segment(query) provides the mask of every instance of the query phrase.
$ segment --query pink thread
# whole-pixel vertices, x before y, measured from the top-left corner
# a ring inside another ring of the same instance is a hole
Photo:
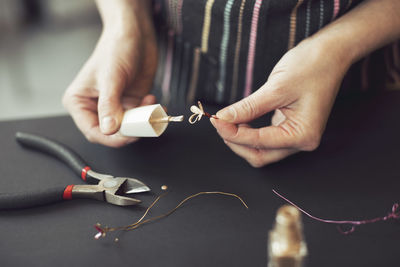
[[[340,6],[340,0],[334,0],[334,7],[333,12],[332,21],[336,18],[339,12]]]
[[[245,86],[244,97],[246,97],[250,95],[251,91],[253,76],[254,59],[255,55],[256,44],[257,32],[259,15],[260,9],[262,2],[262,0],[257,0],[254,5],[252,19],[251,23],[251,27],[249,43],[248,57],[247,64],[246,77]]]
[[[313,219],[321,222],[334,224],[338,224],[338,230],[343,234],[349,234],[355,231],[355,227],[360,225],[378,222],[379,221],[386,221],[390,219],[400,219],[400,207],[398,203],[394,203],[392,207],[392,211],[387,215],[383,217],[379,217],[371,219],[363,220],[359,221],[347,220],[332,220],[322,219],[314,216],[304,210],[285,197],[280,194],[275,190],[271,190],[278,196],[295,207],[303,213],[309,217]],[[351,225],[351,228],[348,230],[343,230],[343,225]]]

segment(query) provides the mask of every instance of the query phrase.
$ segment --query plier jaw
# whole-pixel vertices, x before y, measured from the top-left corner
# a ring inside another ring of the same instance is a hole
[[[125,177],[115,177],[111,175],[98,173],[90,169],[89,169],[86,174],[85,180],[87,176],[88,177],[92,178],[91,179],[97,181],[94,183],[99,183],[104,180],[109,179],[124,179],[126,180],[124,186],[120,188],[123,189],[123,194],[129,194],[147,192],[151,190],[151,189],[142,182],[137,179],[133,178]]]
[[[124,196],[127,194],[126,191],[127,183],[129,178],[116,178],[112,177],[103,178],[97,185],[74,185],[71,192],[71,198],[86,198],[99,200],[108,202],[108,203],[121,206],[135,205],[141,202],[140,200],[130,197]]]
[[[106,180],[101,182],[98,186],[102,186],[105,188],[104,193],[104,200],[109,203],[116,205],[123,206],[134,205],[140,203],[141,201],[137,199],[130,197],[125,196],[127,193],[128,183],[128,179],[130,178],[113,178],[112,180],[108,181]],[[113,187],[109,187],[115,182],[117,184]]]

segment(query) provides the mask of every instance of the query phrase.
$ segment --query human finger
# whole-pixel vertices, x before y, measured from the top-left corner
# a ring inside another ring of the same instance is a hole
[[[110,135],[109,136],[102,134],[99,127],[97,111],[97,102],[91,98],[75,97],[71,96],[71,98],[66,102],[71,103],[65,106],[70,111],[71,116],[78,128],[83,134],[87,140],[93,143],[97,143],[112,147],[119,147],[138,140],[135,138],[131,138],[119,136],[118,134]]]
[[[101,132],[99,127],[98,126],[90,129],[89,133],[86,135],[88,140],[92,142],[93,143],[97,143],[110,147],[118,148],[126,145],[136,141],[139,139],[137,138],[131,137],[127,137],[123,136],[118,133],[116,133],[112,135],[105,135]]]
[[[155,95],[149,94],[145,96],[144,96],[140,104],[140,106],[149,105],[155,104],[156,102],[156,97],[154,96]]]
[[[281,90],[274,89],[271,83],[268,82],[259,89],[252,94],[233,104],[224,108],[216,113],[217,117],[228,122],[237,124],[251,121],[269,112],[287,104],[293,101],[293,96],[287,94],[281,93]]]
[[[226,144],[234,153],[248,161],[251,166],[258,168],[278,161],[288,156],[297,152],[297,150],[293,149],[260,149],[236,144],[228,141],[224,141]]]
[[[101,131],[103,134],[110,135],[116,133],[119,129],[121,120],[124,112],[121,101],[123,90],[125,89],[127,78],[122,72],[118,71],[119,68],[110,66],[104,68],[105,70],[101,72],[101,78],[100,76],[97,85],[99,93],[98,102],[98,119],[100,126]]]
[[[276,109],[273,116],[272,115],[271,123],[272,125],[277,126],[286,120],[286,117],[281,110],[277,109]]]
[[[121,100],[121,103],[124,110],[127,110],[138,107],[139,106],[151,105],[156,103],[156,97],[153,95],[150,94],[143,97],[129,96],[123,96]]]
[[[232,124],[219,119],[211,119],[211,121],[220,136],[225,140],[237,144],[262,148],[267,149],[290,148],[296,148],[300,143],[300,137],[295,124],[289,123],[287,120],[278,126],[269,126],[255,129],[247,126]]]

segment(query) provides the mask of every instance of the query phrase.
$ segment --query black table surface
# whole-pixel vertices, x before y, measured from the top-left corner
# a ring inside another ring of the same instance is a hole
[[[35,208],[0,212],[0,266],[239,266],[267,266],[267,237],[275,218],[276,210],[285,202],[270,191],[274,188],[316,216],[324,218],[361,220],[387,215],[394,203],[400,200],[399,188],[400,184],[400,92],[386,92],[373,95],[354,95],[336,102],[320,146],[316,151],[298,154],[264,168],[255,169],[229,150],[205,118],[195,125],[184,123],[170,125],[162,137],[142,139],[138,142],[120,149],[109,148],[87,142],[67,116],[62,117],[0,122],[0,192],[9,192],[35,190],[62,184],[81,184],[80,180],[62,163],[48,156],[22,147],[15,142],[15,131],[23,131],[45,135],[63,142],[81,154],[95,170],[121,176],[132,176],[140,179],[152,188],[152,193],[136,195],[144,202],[139,206],[120,207],[93,200],[74,200]],[[303,216],[304,231],[309,253],[306,266],[398,266],[400,223],[394,220],[361,226],[351,235],[343,235],[332,225],[319,222]],[[196,197],[167,218],[143,226],[133,231],[120,233],[111,233],[99,241],[93,238],[96,232],[93,226],[97,221],[104,225],[117,226],[129,224],[137,220],[156,196],[162,192],[160,186],[166,184],[170,191],[148,215],[153,216],[166,212],[187,196],[202,191],[221,191],[234,193],[242,196],[249,206],[248,211],[234,198],[213,195]],[[113,242],[116,236],[120,242]]]

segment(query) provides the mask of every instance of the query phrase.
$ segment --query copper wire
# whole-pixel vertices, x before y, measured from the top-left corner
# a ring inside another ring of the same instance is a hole
[[[235,194],[217,191],[208,191],[204,192],[200,192],[189,196],[182,200],[176,207],[172,209],[168,212],[164,214],[150,218],[144,220],[144,219],[153,207],[161,198],[165,196],[168,192],[162,194],[156,198],[146,210],[140,219],[134,223],[126,226],[116,227],[102,227],[98,223],[95,227],[102,235],[100,236],[104,237],[107,232],[120,231],[120,230],[127,231],[133,230],[144,224],[161,219],[168,216],[172,214],[186,202],[191,199],[201,195],[212,194],[216,194],[234,197],[241,201],[241,202],[246,209],[248,209],[247,205],[241,197]]]

